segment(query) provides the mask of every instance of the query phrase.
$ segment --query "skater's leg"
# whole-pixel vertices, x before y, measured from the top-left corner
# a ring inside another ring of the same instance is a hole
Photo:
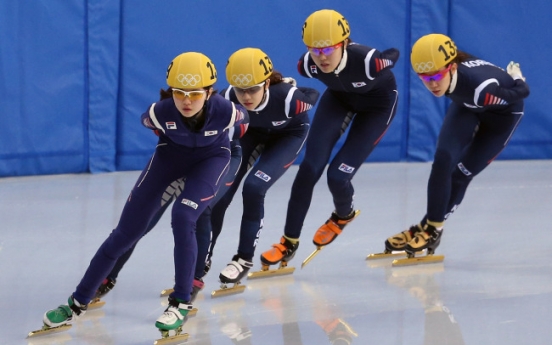
[[[142,237],[146,229],[145,225],[149,223],[149,220],[152,216],[152,212],[147,212],[148,209],[154,208],[157,201],[150,199],[144,199],[138,194],[134,194],[131,200],[127,202],[124,209],[118,226],[109,236],[100,247],[92,259],[89,267],[73,295],[76,300],[83,304],[88,304],[95,295],[97,289],[105,278],[111,272],[117,261],[121,256],[134,246],[137,241]]]
[[[427,249],[431,254],[439,245],[446,216],[449,211],[448,207],[451,195],[453,173],[463,153],[472,140],[475,131],[479,124],[479,119],[474,113],[463,110],[453,103],[447,112],[439,136],[427,188],[427,212],[424,218],[425,224],[422,231],[417,231],[404,248],[411,255],[416,252]]]
[[[337,99],[329,91],[325,91],[321,98],[312,122],[309,135],[306,142],[306,149],[304,158],[300,165],[296,176],[293,183],[290,198],[288,204],[284,233],[285,237],[297,239],[300,237],[303,225],[312,200],[313,191],[316,184],[322,175],[331,155],[333,148],[349,123],[353,115],[342,107]]]
[[[448,204],[446,218],[459,206],[471,181],[493,161],[507,145],[510,139],[517,127],[521,119],[522,115],[517,113],[508,115],[502,114],[485,114],[481,117],[481,121],[472,142],[465,151],[460,161],[456,166],[451,179],[451,192],[450,199]]]
[[[98,289],[94,298],[98,299],[102,298],[114,288],[119,273],[126,263],[134,251],[136,244],[135,243],[130,249],[117,259],[115,265]],[[146,229],[144,236],[153,229],[172,202],[181,192],[184,186],[184,183],[182,179],[178,179],[169,185],[162,197],[160,210],[156,213]]]
[[[196,231],[196,235],[198,242],[198,258],[195,273],[195,277],[202,278],[210,268],[211,259],[217,239],[221,231],[225,212],[233,197],[235,190],[228,195],[228,199],[221,203],[219,208],[216,208],[217,216],[213,218],[213,209],[227,193],[233,185],[238,171],[241,165],[242,159],[242,150],[236,139],[231,145],[231,158],[228,172],[223,179],[217,194],[210,204],[201,215],[197,222]]]
[[[197,254],[198,248],[195,233],[197,220],[207,207],[214,197],[219,187],[217,183],[221,182],[220,177],[229,161],[229,155],[226,151],[226,155],[216,156],[206,160],[194,166],[194,171],[189,174],[186,178],[186,184],[184,190],[174,203],[172,210],[172,226],[175,245],[174,246],[175,281],[173,297],[183,301],[190,301],[197,258]]]
[[[194,276],[197,280],[204,276],[206,263],[208,259],[208,255],[210,248],[212,232],[211,219],[211,206],[208,206],[202,213],[199,217],[196,224],[196,236],[198,252],[197,259]]]
[[[427,217],[428,223],[438,228],[443,226],[445,216],[449,211],[449,202],[451,197],[452,179],[452,175],[458,164],[466,147],[472,142],[474,133],[478,126],[480,121],[476,114],[472,112],[463,110],[458,106],[453,103],[450,106],[444,119],[439,136],[431,171],[428,182],[427,193]]]
[[[475,114],[456,106],[449,109],[441,131],[428,187],[428,202],[427,223],[423,231],[418,233],[408,244],[405,249],[410,253],[427,248],[429,252],[433,252],[439,245],[445,220],[456,208],[461,202],[472,179],[494,160],[507,144],[509,139],[517,127],[521,118],[522,114],[495,114],[491,113]],[[440,200],[443,204],[437,205],[436,200]]]
[[[248,261],[252,261],[259,238],[262,230],[264,215],[264,203],[265,197],[268,191],[287,171],[291,165],[296,159],[305,142],[309,129],[309,125],[305,125],[298,128],[294,129],[273,137],[269,140],[265,141],[263,150],[254,167],[244,181],[242,190],[243,208],[243,212],[240,233],[240,240],[238,250],[239,257]]]
[[[138,178],[123,209],[118,225],[101,246],[93,258],[87,270],[73,295],[76,300],[83,304],[88,304],[95,294],[97,289],[112,270],[117,260],[132,247],[136,244],[139,239],[144,235],[155,216],[159,212],[166,189],[172,182],[185,175],[183,168],[172,163],[177,159],[181,159],[181,152],[165,145],[159,145],[154,154]]]
[[[378,144],[389,127],[395,114],[395,108],[396,96],[393,92],[393,101],[388,108],[376,110],[364,113],[359,113],[355,116],[350,125],[350,130],[344,143],[330,163],[327,172],[327,181],[329,189],[332,194],[335,209],[335,213],[342,217],[349,215],[353,210],[353,201],[354,189],[352,185],[352,180],[358,171]]]
[[[396,112],[397,92],[390,92],[387,107],[381,107],[357,114],[351,122],[349,132],[344,143],[330,163],[327,172],[327,180],[329,189],[332,194],[335,210],[325,224],[319,228],[313,239],[314,245],[321,246],[329,244],[341,233],[345,226],[358,216],[359,212],[354,210],[353,205],[354,190],[352,180],[357,172],[383,137],[389,127]]]

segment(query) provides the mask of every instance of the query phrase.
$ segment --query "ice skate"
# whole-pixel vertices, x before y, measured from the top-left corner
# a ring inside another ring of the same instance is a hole
[[[294,272],[295,268],[287,266],[288,262],[294,257],[299,245],[298,241],[294,244],[284,236],[281,237],[280,243],[272,245],[273,248],[261,254],[262,267],[260,271],[248,273],[248,279],[290,274]],[[274,265],[279,263],[279,267],[276,269],[270,269],[270,265]]]
[[[253,265],[253,263],[242,259],[237,255],[235,255],[232,260],[220,274],[219,277],[221,284],[221,289],[213,291],[211,295],[213,297],[225,296],[226,295],[241,293],[245,290],[245,285],[241,285],[241,279],[246,276],[249,270]],[[233,285],[231,288],[226,285],[229,284],[232,283]]]
[[[204,283],[202,279],[198,278],[194,278],[193,283],[191,297],[191,302],[194,302],[197,297],[198,293],[204,288]]]
[[[437,230],[433,225],[426,224],[423,231],[417,232],[413,238],[409,241],[405,247],[405,250],[407,254],[407,258],[394,260],[392,264],[394,266],[400,266],[424,263],[430,263],[441,262],[445,259],[443,255],[434,255],[435,249],[439,246],[443,230]],[[416,257],[415,254],[424,250],[428,250],[425,256]]]
[[[74,296],[70,296],[67,305],[61,305],[57,308],[46,312],[43,318],[44,326],[39,330],[33,331],[28,334],[27,338],[33,337],[39,335],[45,335],[65,331],[71,328],[71,323],[77,318],[83,315],[87,311],[87,306],[81,304],[72,297]]]
[[[343,218],[339,217],[334,211],[330,217],[325,224],[320,227],[315,234],[313,239],[313,243],[315,244],[316,248],[303,262],[301,268],[302,268],[312,260],[320,251],[324,247],[332,242],[340,234],[347,224],[353,220],[360,214],[360,210],[353,210],[349,215]]]
[[[163,314],[156,321],[155,326],[160,330],[162,338],[155,341],[153,345],[163,345],[180,343],[188,339],[189,335],[186,333],[182,333],[182,329],[183,323],[187,320],[189,312],[194,308],[189,302],[185,302],[169,296],[169,305]]]
[[[102,283],[96,292],[94,299],[90,302],[88,306],[88,310],[91,310],[100,308],[104,306],[105,302],[101,300],[107,293],[113,289],[116,283],[116,279],[108,278],[106,278]]]
[[[401,257],[406,257],[407,255],[405,248],[409,241],[413,239],[418,232],[422,231],[421,224],[413,225],[410,228],[390,237],[385,241],[385,249],[383,253],[377,253],[369,254],[366,258],[366,260],[370,260]]]

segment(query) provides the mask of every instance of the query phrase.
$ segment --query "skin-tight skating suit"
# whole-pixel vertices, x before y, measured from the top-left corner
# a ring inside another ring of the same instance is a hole
[[[220,184],[220,187],[216,195],[201,214],[196,223],[196,237],[198,244],[198,257],[194,277],[199,278],[203,277],[208,257],[212,231],[211,220],[211,210],[213,205],[217,203],[220,198],[232,184],[242,160],[241,146],[238,139],[246,132],[249,120],[247,112],[246,111],[244,120],[227,131],[230,139],[231,158],[228,171]],[[180,194],[184,188],[185,182],[185,178],[180,178],[169,185],[163,194],[160,209],[153,218],[147,228],[146,234],[155,227],[165,212],[171,204]],[[107,277],[112,280],[116,280],[121,270],[132,254],[136,246],[133,246],[124,254],[118,259],[112,270]]]
[[[354,191],[351,181],[355,174],[387,131],[396,112],[398,97],[395,78],[391,70],[400,56],[398,50],[392,48],[382,52],[367,46],[353,43],[346,46],[340,63],[335,71],[324,74],[316,65],[308,52],[301,57],[298,64],[299,73],[305,77],[318,79],[327,87],[320,100],[312,122],[311,131],[307,140],[305,157],[301,164],[293,184],[287,212],[284,234],[290,238],[299,238],[307,212],[310,206],[314,187],[329,161],[327,173],[327,183],[333,198],[336,213],[341,216],[347,216],[352,212]],[[335,144],[348,127],[349,133],[341,148],[333,153]],[[331,153],[336,154],[330,162]]]
[[[172,208],[172,224],[174,239],[174,253],[175,281],[173,297],[185,301],[189,301],[197,254],[197,245],[195,236],[196,220],[214,197],[227,170],[230,160],[230,148],[227,130],[243,120],[245,111],[242,106],[233,104],[219,95],[214,93],[206,103],[203,110],[204,122],[200,127],[196,122],[187,120],[181,115],[172,99],[166,99],[152,105],[141,117],[143,126],[159,132],[159,142],[153,155],[140,175],[128,198],[117,226],[100,247],[93,258],[84,276],[73,294],[74,298],[82,304],[87,304],[92,299],[101,283],[114,266],[118,258],[130,249],[145,233],[152,219],[161,207],[161,200],[166,189],[172,182],[185,177],[186,183],[182,192],[176,199]]]
[[[529,87],[522,79],[514,80],[506,71],[485,61],[474,58],[458,64],[457,72],[452,76],[450,88],[445,95],[452,101],[444,119],[439,135],[436,150],[428,183],[428,196],[427,213],[422,221],[442,222],[460,205],[470,181],[492,162],[506,146],[522,118],[524,110],[524,100],[529,94]]]
[[[243,182],[242,194],[243,202],[243,211],[240,230],[240,239],[237,253],[240,258],[251,262],[263,225],[265,196],[268,190],[288,169],[300,153],[309,132],[309,120],[307,111],[312,108],[318,99],[319,93],[316,89],[301,87],[295,87],[287,83],[282,82],[270,85],[263,102],[254,110],[249,111],[250,124],[248,130],[240,140],[243,156],[243,163],[238,170],[234,183],[213,208],[212,216],[213,230],[213,237],[215,241],[222,228],[224,215],[246,173],[251,170]],[[234,89],[231,87],[224,91],[225,98],[237,102]]]

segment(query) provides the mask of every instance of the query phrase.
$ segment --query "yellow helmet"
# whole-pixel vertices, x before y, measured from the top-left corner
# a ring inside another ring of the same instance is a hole
[[[416,41],[412,48],[411,55],[411,63],[412,67],[416,73],[422,73],[426,74],[436,72],[451,62],[457,56],[457,49],[455,43],[448,36],[441,34],[430,34],[422,37]]]
[[[332,46],[341,42],[350,36],[350,28],[348,22],[341,14],[334,10],[324,9],[312,13],[306,20],[303,26],[302,33],[302,39],[306,46],[311,47],[325,47]]]
[[[244,48],[235,52],[229,57],[226,68],[226,77],[229,84],[236,87],[243,88],[248,88],[260,83],[269,78],[273,71],[273,65],[271,60],[266,53],[257,48]]]
[[[166,78],[167,83],[170,87],[177,88],[204,88],[213,85],[217,80],[217,74],[215,66],[209,58],[203,54],[195,52],[188,52],[179,55],[173,59],[167,69]]]

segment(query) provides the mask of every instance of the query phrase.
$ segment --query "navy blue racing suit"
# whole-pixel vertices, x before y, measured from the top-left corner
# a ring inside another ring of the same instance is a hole
[[[385,134],[395,116],[398,98],[395,78],[391,70],[400,56],[398,50],[392,48],[382,52],[368,46],[352,43],[345,48],[340,63],[335,71],[324,74],[316,65],[308,52],[301,57],[298,64],[299,73],[305,77],[318,79],[327,86],[320,100],[312,122],[311,132],[307,141],[305,157],[301,164],[293,184],[287,212],[284,234],[290,238],[299,238],[307,212],[310,206],[314,187],[329,161],[327,173],[327,183],[333,198],[336,213],[342,217],[352,213],[354,190],[351,181],[358,170]],[[330,161],[331,155],[338,140],[349,126],[349,131],[345,141],[335,154],[334,158]]]
[[[452,100],[440,131],[427,189],[427,212],[422,221],[422,225],[428,220],[439,223],[444,221],[460,204],[472,179],[490,164],[506,146],[524,114],[524,100],[530,93],[528,85],[521,79],[514,80],[506,71],[488,62],[473,57],[458,64],[457,72],[452,74],[451,85],[445,95]]]
[[[84,276],[73,294],[74,298],[82,304],[88,304],[104,279],[113,268],[118,258],[128,251],[145,233],[152,219],[162,206],[160,202],[168,185],[181,178],[186,178],[186,183],[182,192],[176,199],[172,208],[172,224],[174,239],[174,253],[175,281],[173,297],[189,302],[197,255],[197,245],[195,236],[196,220],[214,197],[228,169],[230,161],[230,146],[227,130],[244,119],[245,109],[240,105],[236,105],[215,93],[207,100],[203,110],[204,123],[197,129],[181,115],[171,98],[152,104],[141,117],[143,126],[159,132],[159,141],[153,155],[140,175],[127,200],[117,226],[96,252]]]
[[[239,138],[244,134],[247,129],[249,120],[247,112],[243,121],[232,128],[228,130],[230,141],[231,158],[228,171],[220,185],[217,195],[212,200],[208,207],[202,212],[196,223],[196,237],[198,245],[198,257],[194,277],[197,278],[202,278],[205,273],[206,263],[210,258],[211,253],[209,250],[211,242],[212,227],[211,224],[211,215],[212,205],[216,204],[220,198],[232,184],[242,159],[241,147],[239,143]],[[184,188],[185,182],[185,178],[180,178],[169,185],[166,189],[161,201],[161,207],[149,224],[146,233],[153,229],[171,204],[180,194]],[[124,266],[134,251],[135,245],[118,259],[112,270],[108,275],[108,279],[116,280],[120,271]]]
[[[243,210],[240,231],[240,238],[237,253],[240,258],[251,262],[263,225],[265,196],[268,190],[288,169],[296,159],[302,148],[309,132],[309,120],[307,111],[312,108],[318,99],[319,93],[316,89],[301,87],[295,87],[287,83],[281,82],[271,84],[265,94],[264,101],[254,110],[249,111],[250,124],[247,131],[240,141],[242,147],[243,163],[238,170],[234,183],[229,189],[213,207],[212,217],[213,227],[213,236],[215,240],[222,228],[224,215],[242,180],[250,169],[251,171],[245,179],[242,188]],[[231,87],[223,91],[226,98],[237,103],[234,89]]]

